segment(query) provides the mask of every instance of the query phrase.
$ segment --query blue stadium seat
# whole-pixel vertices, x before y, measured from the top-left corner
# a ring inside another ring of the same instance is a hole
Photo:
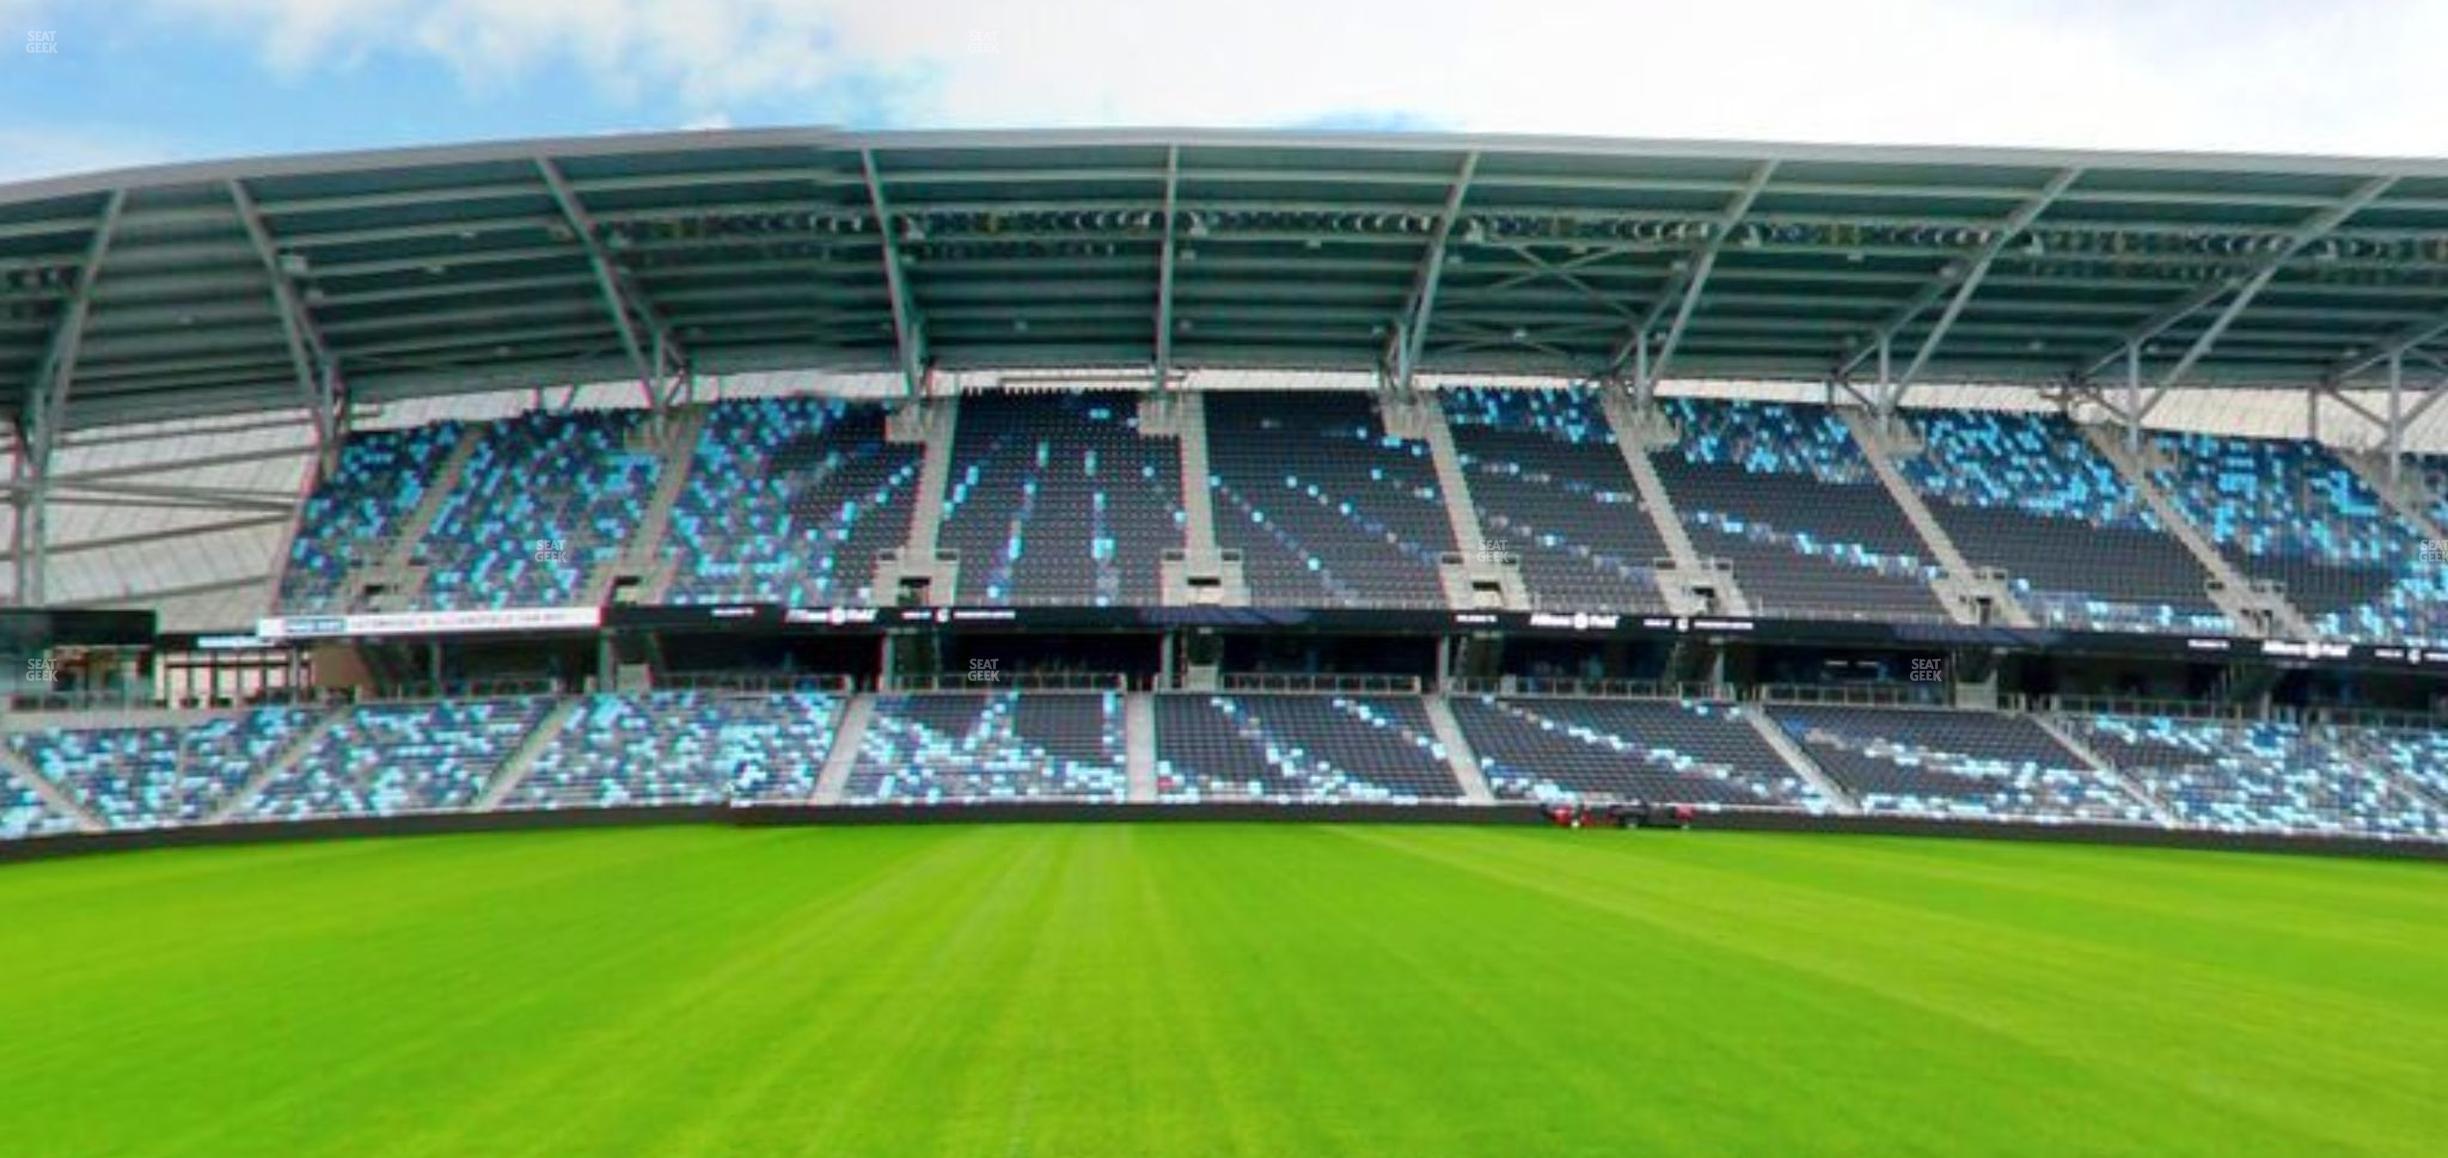
[[[844,792],[845,801],[880,803],[945,803],[1050,800],[1119,803],[1128,791],[1122,694],[1004,693],[879,695]]]
[[[466,809],[474,804],[496,772],[549,711],[552,701],[546,696],[358,704],[314,741],[293,766],[264,786],[242,811],[243,818],[268,820],[393,815]]]
[[[1453,700],[1454,716],[1476,756],[1492,793],[1500,799],[1556,802],[1626,800],[1825,811],[1833,804],[1793,771],[1744,719],[1745,708],[1702,701],[1675,701],[1476,697]]]
[[[973,393],[961,401],[939,545],[961,551],[957,601],[966,604],[1054,603],[1101,606],[1152,606],[1161,602],[1160,561],[1164,550],[1183,546],[1185,518],[1180,488],[1178,442],[1140,437],[1136,396],[1123,391],[1045,393]]]
[[[547,809],[704,805],[743,801],[805,801],[813,793],[817,773],[831,748],[840,709],[839,697],[819,691],[753,692],[677,691],[588,695],[563,728],[543,745],[504,807]]]
[[[1458,388],[1443,391],[1443,404],[1488,546],[1519,557],[1523,582],[1538,607],[1551,609],[1641,613],[1668,610],[1657,584],[1655,564],[1669,553],[1644,506],[1595,391],[1584,389],[1521,390]]]
[[[1867,812],[1956,818],[2145,823],[2152,819],[2148,805],[2116,787],[2028,719],[1980,712],[1848,707],[1776,707],[1771,715],[1823,771]]]
[[[431,569],[422,598],[432,609],[457,609],[568,605],[583,598],[587,576],[619,554],[642,518],[663,467],[659,455],[628,450],[628,441],[646,418],[640,411],[529,412],[484,427],[453,491],[444,500],[417,551]]]
[[[1907,412],[1926,449],[1898,466],[1970,563],[2006,570],[2018,601],[2045,625],[2073,629],[2228,634],[2234,626],[2207,597],[2207,575],[2111,463],[2062,416],[1989,411]]]
[[[1304,803],[1360,802],[1403,803],[1459,797],[1460,789],[1421,702],[1415,697],[1278,695],[1174,695],[1156,698],[1157,786],[1160,800],[1179,803],[1244,800]]]
[[[1374,396],[1358,392],[1295,394],[1226,391],[1204,396],[1218,545],[1241,551],[1251,602],[1263,606],[1351,607],[1370,606],[1442,607],[1446,602],[1438,560],[1457,549],[1426,446],[1388,436],[1376,413]]]
[[[456,423],[446,423],[398,430],[379,430],[352,434],[344,444],[333,472],[322,480],[302,506],[281,581],[278,603],[284,614],[352,611],[345,581],[350,570],[377,562],[389,551],[402,525],[422,502],[437,472],[468,429]]]
[[[2448,643],[2448,563],[2326,447],[2306,442],[2163,434],[2153,438],[2168,464],[2154,471],[2154,479],[2239,571],[2254,578],[2284,583],[2289,599],[2324,637],[2383,643]]]
[[[1897,508],[1839,417],[1825,407],[1676,398],[1658,404],[1681,432],[1676,446],[1652,453],[1658,473],[1701,555],[1727,557],[1754,612],[1763,616],[1941,621],[1947,613],[1928,584],[1940,574],[1901,510]]]
[[[304,708],[268,707],[179,727],[51,729],[13,734],[7,742],[38,771],[112,829],[138,829],[195,823],[211,815],[318,717],[316,712]]]
[[[675,571],[666,599],[679,605],[766,601],[800,606],[871,605],[881,601],[873,588],[875,555],[906,542],[923,447],[887,441],[882,407],[827,398],[795,397],[728,401],[714,406],[698,441],[691,473],[674,507],[662,552]]]
[[[2390,768],[2340,746],[2338,734],[2281,722],[2242,722],[2097,715],[2072,717],[2067,722],[2089,746],[2153,794],[2187,824],[2226,829],[2273,829],[2387,837],[2443,838],[2448,829],[2440,804],[2391,775]],[[2406,750],[2403,758],[2417,758],[2420,748]]]

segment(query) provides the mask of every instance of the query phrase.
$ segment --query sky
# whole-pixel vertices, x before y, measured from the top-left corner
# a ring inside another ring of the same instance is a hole
[[[0,0],[0,181],[169,160],[506,138],[758,125],[879,127],[1216,126],[1581,134],[1585,135],[2448,156],[2436,52],[2448,39],[2448,0],[1905,0],[1845,4],[1804,0],[1209,0],[142,0]]]

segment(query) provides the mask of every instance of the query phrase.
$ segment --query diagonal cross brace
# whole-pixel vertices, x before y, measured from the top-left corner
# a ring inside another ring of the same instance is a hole
[[[1396,328],[1391,383],[1397,391],[1408,392],[1425,344],[1446,259],[1447,245],[1478,163],[1479,155],[1475,150],[1465,154],[1458,175],[1452,185],[1415,279],[1413,288],[1403,316]]]

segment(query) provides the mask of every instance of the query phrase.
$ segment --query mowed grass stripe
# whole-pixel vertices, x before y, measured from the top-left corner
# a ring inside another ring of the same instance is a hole
[[[1921,874],[1878,872],[1895,842],[1727,836],[1700,842],[1692,857],[1655,858],[1651,848],[1616,841],[1571,845],[1512,838],[1447,849],[1449,833],[1387,832],[1366,839],[1419,845],[1456,864],[1655,925],[1666,935],[1691,939],[1810,977],[1909,1020],[1949,1019],[1992,1078],[2023,1068],[2062,1082],[2067,1066],[2124,1084],[2136,1097],[2033,1114],[2027,1128],[2046,1134],[2065,1125],[2089,1133],[2129,1108],[2165,1122],[2197,1118],[2185,1133],[2205,1153],[2250,1152],[2252,1146],[2388,1146],[2404,1121],[2439,1121],[2444,1066],[2440,969],[2409,969],[2406,993],[2425,992],[2428,1003],[2371,1002],[2328,988],[2326,973],[2280,974],[2265,968],[2263,935],[2231,936],[2224,968],[2155,955],[2159,930],[2037,917],[2008,890],[1994,890],[1986,905],[1962,903]],[[2100,850],[2027,848],[2034,873],[2060,854],[2096,856]],[[2142,882],[2161,853],[2121,849]],[[2234,1053],[2239,1039],[2282,1046],[2246,1058]],[[2047,1097],[2006,1108],[2046,1107],[2070,1087],[2052,1087]],[[1629,855],[1646,871],[1631,876],[1619,871]],[[2213,907],[2231,899],[2205,892],[2196,902]],[[1943,844],[1903,842],[1917,856]],[[2433,866],[2386,866],[2438,876]],[[2352,957],[2341,952],[2330,963],[2348,969]]]
[[[487,835],[139,854],[0,867],[0,1134],[12,1154],[1591,1154],[1862,1153],[2435,1154],[2448,1123],[2448,874],[2435,865],[1945,841],[1475,829],[1087,825],[778,830],[675,829]]]

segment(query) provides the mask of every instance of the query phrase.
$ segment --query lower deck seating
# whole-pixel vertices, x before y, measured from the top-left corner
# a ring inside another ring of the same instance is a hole
[[[357,705],[320,735],[296,763],[265,785],[241,812],[246,818],[267,820],[352,816],[381,816],[466,809],[475,803],[495,773],[549,711],[552,701],[544,696]]]
[[[2141,823],[2153,819],[2148,806],[2108,781],[2027,718],[1973,712],[1841,707],[1778,707],[1771,715],[1823,771],[1867,812],[1966,818]]]
[[[60,834],[75,831],[78,826],[73,819],[56,811],[30,786],[20,783],[4,771],[0,771],[0,840]]]
[[[1254,800],[1303,803],[1398,802],[1459,798],[1461,791],[1421,701],[1415,697],[1363,696],[1174,694],[1156,698],[1156,768],[1158,797],[1167,802]]]
[[[2448,809],[2448,733],[2389,728],[2330,727],[2319,730],[2318,735],[2352,765],[2389,774]]]
[[[302,708],[270,707],[182,726],[45,730],[14,734],[7,742],[27,763],[112,829],[135,829],[194,823],[211,816],[318,717],[315,711]]]
[[[1622,800],[1823,810],[1832,806],[1812,785],[1794,773],[1744,718],[1745,708],[1707,702],[1478,697],[1453,700],[1453,712],[1476,756],[1492,793],[1500,799],[1541,801]]]
[[[2186,824],[2229,829],[2278,829],[2388,837],[2448,838],[2448,821],[2439,802],[2393,776],[2388,769],[2340,746],[2336,732],[2285,723],[2212,721],[2098,715],[2074,717],[2065,721],[2093,750],[2141,784]]]
[[[848,801],[932,803],[1050,800],[1122,802],[1128,787],[1122,694],[1003,693],[886,695],[878,697],[843,796]]]
[[[830,751],[840,710],[839,697],[818,690],[767,693],[682,691],[589,695],[539,753],[504,806],[543,809],[707,805],[734,801],[802,801],[813,793],[817,775]]]

